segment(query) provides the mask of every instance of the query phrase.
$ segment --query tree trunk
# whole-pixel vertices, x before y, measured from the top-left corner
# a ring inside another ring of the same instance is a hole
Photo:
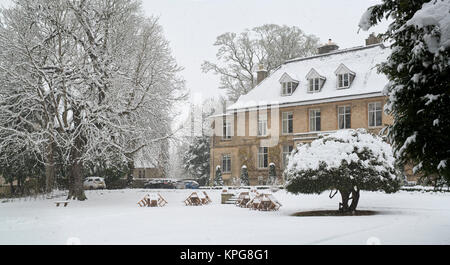
[[[10,183],[10,186],[11,196],[14,196],[15,194],[15,190],[14,185],[12,180]]]
[[[51,140],[47,147],[46,154],[46,159],[45,172],[46,176],[45,187],[45,192],[49,193],[52,192],[53,188],[54,188],[55,174],[54,160],[53,143]]]
[[[68,199],[76,199],[82,201],[87,199],[85,195],[82,182],[83,172],[83,165],[81,159],[80,161],[81,155],[80,149],[82,145],[82,143],[79,135],[75,139],[75,143],[71,151],[71,155],[72,163],[70,171],[69,192]]]
[[[341,195],[342,201],[339,205],[339,211],[342,212],[347,212],[349,207],[348,204],[350,193],[350,192],[339,190],[339,191]]]
[[[352,190],[352,200],[351,204],[349,208],[349,211],[353,212],[354,210],[355,212],[359,201],[360,196],[360,192],[359,188],[357,188]]]

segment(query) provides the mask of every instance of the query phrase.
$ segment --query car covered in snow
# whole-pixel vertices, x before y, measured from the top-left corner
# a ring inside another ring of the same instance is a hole
[[[193,180],[181,180],[176,183],[176,188],[179,189],[197,189],[199,186],[198,182],[197,182]]]
[[[175,189],[175,181],[170,179],[152,179],[144,184],[144,188],[150,189],[154,189],[158,188],[163,189]]]
[[[104,178],[100,177],[92,176],[94,177],[87,177],[83,183],[83,187],[86,189],[104,189],[106,188],[106,184],[105,183]]]

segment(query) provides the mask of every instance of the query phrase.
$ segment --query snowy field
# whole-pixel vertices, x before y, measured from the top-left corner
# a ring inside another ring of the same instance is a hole
[[[450,244],[450,193],[437,193],[401,192],[394,194],[387,194],[375,192],[362,192],[359,209],[380,211],[380,215],[351,217],[296,217],[290,216],[293,212],[323,209],[337,209],[339,200],[337,195],[333,200],[328,198],[328,192],[321,195],[293,195],[281,190],[273,194],[283,205],[278,212],[260,212],[234,206],[220,204],[220,190],[207,190],[214,203],[204,206],[184,206],[183,201],[192,191],[188,190],[159,190],[160,194],[166,198],[169,204],[161,208],[139,208],[136,203],[150,190],[134,189],[136,190],[87,191],[88,200],[84,202],[72,201],[66,208],[56,207],[54,203],[57,199],[24,199],[0,203],[0,244],[65,244],[70,243],[93,244],[289,244],[365,244],[369,243],[392,244]]]

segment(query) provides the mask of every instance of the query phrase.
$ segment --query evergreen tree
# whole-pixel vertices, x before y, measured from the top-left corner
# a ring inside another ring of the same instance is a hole
[[[214,182],[214,186],[223,186],[224,182],[223,184],[222,172],[220,166],[217,166],[216,169]]]
[[[276,168],[274,163],[270,163],[269,165],[268,180],[268,185],[276,185],[277,177],[276,172]]]
[[[248,170],[246,166],[244,164],[241,169],[241,173],[240,178],[241,185],[245,186],[249,186],[250,185],[249,181]]]
[[[450,168],[448,167],[450,154],[450,84],[450,24],[449,19],[450,0],[423,0],[413,1],[383,0],[381,4],[370,7],[363,15],[359,24],[363,30],[367,30],[385,17],[393,20],[387,31],[382,36],[391,43],[392,53],[386,62],[381,64],[378,70],[387,75],[390,81],[385,89],[385,93],[388,97],[388,102],[385,107],[385,111],[393,117],[393,124],[388,127],[388,135],[399,161],[404,164],[411,161],[414,163],[414,172],[421,172],[430,177],[440,176],[450,180]]]
[[[284,173],[287,181],[286,190],[294,194],[301,193],[315,193],[319,194],[325,191],[335,189],[336,191],[332,197],[339,191],[342,198],[339,208],[342,212],[354,212],[358,204],[361,190],[376,191],[381,190],[388,193],[397,191],[399,187],[399,179],[391,146],[383,141],[381,137],[368,133],[363,129],[356,130],[343,130],[326,136],[322,136],[311,143],[298,146],[297,150],[289,158],[290,163]]]
[[[210,171],[210,142],[209,137],[205,136],[196,137],[186,152],[183,157],[183,165],[185,170],[191,177],[195,178],[199,185],[204,186],[209,185]]]

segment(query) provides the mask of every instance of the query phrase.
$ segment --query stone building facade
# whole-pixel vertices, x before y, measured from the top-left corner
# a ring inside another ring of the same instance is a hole
[[[242,166],[247,166],[251,186],[265,184],[267,180],[269,164],[274,163],[280,180],[287,163],[287,156],[297,144],[310,142],[322,134],[326,134],[342,129],[364,128],[373,133],[379,133],[381,129],[392,122],[392,118],[384,113],[383,108],[387,99],[382,93],[387,77],[376,72],[376,65],[385,60],[391,51],[379,43],[342,50],[330,40],[327,45],[334,45],[329,49],[320,49],[324,51],[315,56],[287,61],[263,80],[258,79],[258,85],[246,95],[240,97],[237,102],[227,108],[227,112],[213,117],[214,134],[211,138],[210,167],[211,178],[214,178],[217,166],[221,167],[225,185],[233,185],[233,178],[239,178]],[[261,67],[256,74],[266,76]]]

